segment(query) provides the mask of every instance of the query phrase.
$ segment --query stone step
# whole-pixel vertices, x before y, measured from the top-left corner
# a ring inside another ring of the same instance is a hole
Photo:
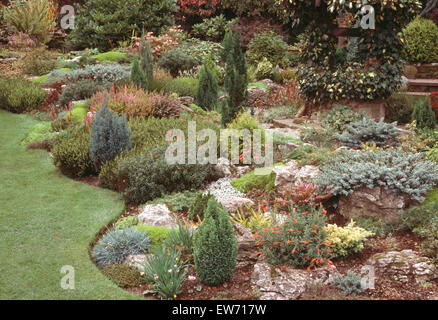
[[[321,124],[317,121],[307,120],[305,120],[301,118],[297,118],[293,119],[282,119],[272,120],[274,127],[279,128],[283,128],[296,129],[300,130],[312,127],[313,128],[322,128]]]
[[[409,91],[420,92],[431,92],[438,91],[438,79],[408,79],[407,83],[408,89]]]
[[[412,96],[421,97],[425,97],[429,96],[430,92],[399,92],[399,94],[407,95]]]

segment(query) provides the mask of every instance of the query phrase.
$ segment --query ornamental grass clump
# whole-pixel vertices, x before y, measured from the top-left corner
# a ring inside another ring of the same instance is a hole
[[[336,137],[342,144],[349,147],[358,148],[367,143],[374,144],[379,147],[381,147],[399,144],[398,137],[400,135],[400,131],[396,127],[397,123],[387,124],[382,119],[378,122],[371,119],[364,118],[362,121],[355,122],[348,126],[344,132]]]
[[[205,214],[205,218],[203,222],[199,227],[194,239],[194,261],[197,274],[202,282],[208,285],[213,286],[219,285],[229,280],[233,274],[237,263],[237,243],[233,227],[227,212],[219,205],[215,198],[210,198]]]
[[[422,202],[428,190],[432,189],[438,182],[438,169],[434,163],[424,159],[423,153],[409,154],[401,150],[395,150],[389,149],[376,152],[372,151],[360,151],[352,150],[339,152],[335,157],[328,159],[324,166],[321,168],[322,172],[315,182],[318,185],[323,188],[329,188],[334,196],[340,195],[347,196],[351,194],[356,190],[362,187],[372,189],[376,187],[382,187],[396,194],[408,194],[412,200]]]
[[[100,267],[107,265],[122,264],[129,255],[144,254],[150,246],[150,239],[146,233],[130,228],[129,229],[117,230],[112,231],[107,234],[98,242],[93,251],[92,256],[97,265]]]

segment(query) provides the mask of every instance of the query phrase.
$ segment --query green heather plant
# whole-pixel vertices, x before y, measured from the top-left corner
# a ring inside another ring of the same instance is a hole
[[[90,153],[94,163],[96,170],[99,170],[104,163],[112,159],[125,150],[128,150],[132,148],[132,144],[131,131],[124,115],[119,116],[108,109],[108,96],[107,96],[101,108],[95,115],[91,129]]]
[[[267,172],[269,173],[264,175],[260,174],[255,174],[255,170],[239,178],[235,179],[231,181],[232,186],[241,192],[246,193],[254,189],[260,190],[264,189],[267,191],[271,190],[275,188],[275,184],[276,174],[273,172]]]
[[[102,268],[101,272],[117,285],[120,287],[137,287],[145,283],[145,281],[140,274],[137,268],[131,267],[127,265],[107,265]]]
[[[15,113],[20,113],[30,111],[33,109],[37,109],[44,101],[47,96],[46,92],[38,86],[27,80],[18,78],[13,78],[9,79],[5,78],[0,78],[0,108]]]
[[[204,64],[201,68],[199,81],[196,98],[196,104],[203,108],[205,110],[210,111],[216,109],[218,101],[218,85],[216,77],[212,70],[205,61]]]
[[[56,144],[52,150],[54,164],[60,168],[63,172],[76,177],[82,177],[94,174],[96,173],[90,153],[90,133],[80,130],[76,132],[78,133],[62,139]]]
[[[40,122],[42,123],[38,123],[32,127],[25,137],[21,142],[21,144],[26,146],[32,143],[41,141],[54,139],[56,137],[56,133],[52,131],[51,122]]]
[[[211,286],[219,285],[229,280],[233,274],[237,263],[237,243],[233,227],[228,214],[225,210],[221,208],[215,198],[210,198],[206,211],[204,215],[205,219],[199,227],[194,239],[194,261],[197,274],[202,282]]]
[[[432,161],[424,160],[424,155],[420,153],[414,154],[408,154],[401,150],[393,150],[389,149],[376,152],[370,151],[343,151],[339,153],[334,157],[328,159],[321,169],[322,173],[317,179],[316,183],[322,188],[329,188],[333,195],[342,195],[347,196],[363,186],[371,189],[377,187],[383,187],[390,190],[395,193],[408,194],[413,200],[422,202],[428,190],[432,189],[438,182],[438,169]]]
[[[165,81],[162,88],[164,92],[171,93],[175,93],[181,97],[185,96],[196,97],[199,80],[195,78],[187,77],[179,77]]]
[[[111,231],[101,238],[93,249],[92,256],[97,265],[101,267],[114,264],[122,264],[129,255],[144,254],[150,246],[150,238],[144,232],[129,228],[130,229],[117,230]]]
[[[335,135],[343,145],[356,148],[360,148],[364,144],[374,144],[379,147],[395,145],[399,144],[398,137],[400,135],[400,131],[396,127],[397,123],[388,124],[383,121],[383,117],[379,122],[365,118],[359,122],[355,122],[347,126],[346,130],[341,134]]]
[[[414,109],[412,115],[412,121],[416,121],[416,126],[418,129],[431,128],[431,129],[435,128],[436,124],[436,117],[434,112],[431,107],[429,98],[426,98],[419,101],[415,104]]]

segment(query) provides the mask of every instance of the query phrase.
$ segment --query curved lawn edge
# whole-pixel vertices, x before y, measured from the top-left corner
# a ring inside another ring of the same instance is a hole
[[[48,153],[42,150],[27,150],[19,144],[29,129],[37,122],[28,115],[17,115],[0,110],[0,269],[0,299],[136,299],[141,298],[118,287],[103,275],[90,259],[89,250],[97,235],[112,221],[123,213],[124,204],[119,194],[74,181],[62,175],[53,164]],[[61,288],[61,280],[66,275],[60,272],[63,266],[73,266],[75,273],[75,289],[67,290]]]

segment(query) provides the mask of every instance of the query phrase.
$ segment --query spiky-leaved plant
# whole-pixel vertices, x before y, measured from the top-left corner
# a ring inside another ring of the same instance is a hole
[[[96,169],[97,171],[106,162],[114,158],[123,151],[132,148],[132,144],[131,131],[124,115],[119,116],[109,110],[108,105],[109,98],[107,94],[101,108],[96,114],[91,129],[90,153]]]
[[[213,72],[213,71],[205,61],[200,71],[200,78],[198,87],[197,92],[196,103],[205,110],[212,110],[216,107],[218,99],[218,85],[216,77]]]
[[[203,222],[199,227],[194,239],[194,258],[196,271],[201,281],[208,285],[219,285],[229,280],[233,274],[237,263],[237,244],[233,227],[231,223],[230,218],[225,210],[221,208],[214,197],[209,200],[205,214],[205,218]]]

